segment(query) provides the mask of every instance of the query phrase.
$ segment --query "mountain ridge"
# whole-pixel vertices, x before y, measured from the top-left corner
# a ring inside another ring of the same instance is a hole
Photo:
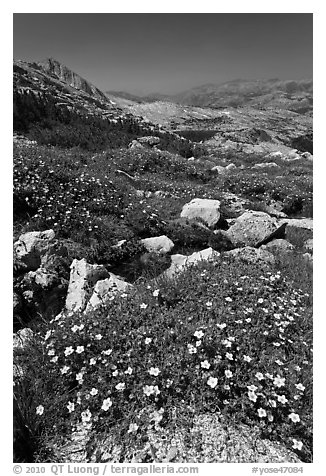
[[[21,60],[14,60],[14,64],[25,69],[35,69],[42,73],[42,72],[60,81],[77,90],[83,91],[92,97],[103,101],[107,101],[107,98],[101,90],[84,78],[56,59],[50,57],[37,62],[29,62]]]
[[[284,108],[295,111],[305,110],[310,111],[312,108],[312,90],[313,84],[312,80],[278,80],[274,79],[262,80],[235,80],[222,83],[218,85],[203,85],[173,96],[174,100],[183,104],[194,105],[204,107],[225,107],[232,106],[236,107],[244,105],[253,105],[261,107],[273,107]]]
[[[310,79],[292,80],[294,79],[282,80],[275,78],[269,79],[259,79],[255,80],[239,79],[230,80],[219,84],[209,83],[195,87],[179,93],[170,95],[158,93],[152,93],[148,95],[138,96],[119,91],[109,91],[105,94],[112,94],[118,97],[132,100],[139,103],[163,101],[190,106],[216,108],[251,106],[263,108],[266,107],[273,107],[281,109],[285,109],[303,114],[312,112],[313,96],[313,81]]]

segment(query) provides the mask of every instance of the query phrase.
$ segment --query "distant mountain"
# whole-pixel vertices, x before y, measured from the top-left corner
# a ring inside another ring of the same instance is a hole
[[[310,80],[281,80],[277,79],[263,80],[245,80],[238,79],[217,85],[213,84],[209,84],[194,88],[170,97],[170,100],[177,103],[201,107],[207,107],[216,108],[249,106],[263,108],[274,108],[285,109],[300,113],[308,113],[312,112],[313,104],[313,82]]]
[[[247,80],[237,79],[220,84],[207,84],[173,95],[154,93],[141,97],[119,91],[108,91],[107,95],[113,95],[119,98],[126,99],[140,104],[156,102],[165,102],[197,107],[218,109],[230,107],[236,108],[246,106],[263,109],[267,108],[287,110],[301,114],[312,113],[313,109],[313,84],[312,80],[281,80],[274,78],[267,80]]]

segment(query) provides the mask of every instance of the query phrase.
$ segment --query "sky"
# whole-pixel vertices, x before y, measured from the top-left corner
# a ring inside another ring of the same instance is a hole
[[[87,13],[83,14],[71,13],[14,13],[13,46],[14,59],[37,61],[50,57],[56,59],[104,91],[113,90],[127,91],[136,94],[160,93],[173,94],[201,85],[211,83],[217,84],[234,79],[312,79],[313,48],[313,15],[309,13],[235,13],[231,14],[213,13],[160,13],[156,14],[130,13]]]

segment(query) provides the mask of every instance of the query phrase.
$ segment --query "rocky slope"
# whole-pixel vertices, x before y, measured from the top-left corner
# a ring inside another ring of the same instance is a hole
[[[52,58],[49,58],[41,62],[36,63],[45,73],[54,77],[76,89],[83,91],[89,95],[103,101],[106,101],[106,96],[96,87],[58,61]]]
[[[173,96],[173,101],[194,106],[219,108],[224,107],[234,107],[249,106],[263,108],[275,108],[288,110],[303,114],[312,112],[313,96],[312,98],[313,89],[312,80],[280,80],[276,79],[266,80],[239,80],[241,79],[219,84],[210,84],[201,86]]]
[[[51,95],[58,107],[63,106],[89,114],[100,114],[109,117],[118,117],[123,115],[123,111],[107,98],[99,89],[59,62],[53,59],[47,59],[38,63],[29,63],[25,61],[15,60],[13,65],[14,105],[15,107],[15,95],[35,95],[46,101],[48,95]]]
[[[232,148],[243,146],[248,146],[250,152],[265,150],[271,153],[279,151],[286,151],[287,148],[292,149],[296,149],[302,152],[306,152],[313,153],[313,137],[312,118],[306,115],[302,115],[283,109],[274,109],[262,110],[252,107],[247,106],[239,108],[229,108],[220,113],[224,119],[220,125],[217,133],[211,143],[214,148],[219,144],[224,143]]]
[[[254,149],[248,148],[251,152],[264,150],[268,152],[287,151],[283,146],[312,154],[312,135],[313,85],[311,80],[290,81],[272,79],[270,80],[234,80],[219,85],[213,84],[204,85],[173,96],[152,95],[148,97],[138,98],[128,97],[128,101],[124,103],[117,92],[116,101],[131,112],[154,122],[158,122],[176,132],[185,131],[209,131],[214,138],[208,145],[215,151],[228,140],[227,146],[233,149],[239,146],[255,145]],[[207,134],[203,134],[202,139],[207,140]],[[257,148],[257,144],[262,144],[262,148]]]
[[[193,140],[202,140],[212,153],[218,154],[221,149],[235,149],[239,151],[239,147],[245,147],[251,153],[255,151],[270,153],[279,152],[289,153],[293,149],[297,149],[301,152],[313,153],[313,128],[312,117],[308,114],[303,115],[286,109],[276,108],[261,109],[249,106],[223,108],[218,110],[211,107],[197,107],[161,101],[140,103],[116,97],[117,104],[122,108],[137,116],[142,116],[145,120],[161,125],[165,128]]]

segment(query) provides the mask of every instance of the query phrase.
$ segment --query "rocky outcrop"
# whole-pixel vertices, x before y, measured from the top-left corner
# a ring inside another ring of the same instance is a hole
[[[290,450],[280,443],[263,438],[260,430],[258,426],[234,423],[229,424],[223,414],[219,413],[202,413],[194,416],[193,430],[199,434],[202,446],[201,451],[200,461],[204,463],[269,463],[282,463],[286,464],[291,463],[301,463],[300,459],[295,452]],[[187,460],[191,460],[195,455],[196,450],[191,449]]]
[[[93,288],[98,281],[110,277],[110,274],[103,265],[94,265],[90,264],[84,259],[78,260],[74,259],[70,267],[71,269],[68,289],[65,306],[68,311],[83,311],[88,301],[92,294]]]
[[[295,161],[300,160],[301,157],[297,149],[292,149],[284,156],[282,158],[287,161]]]
[[[211,171],[217,173],[219,175],[224,175],[228,173],[228,170],[226,170],[226,167],[221,166],[217,165],[213,167],[212,166]]]
[[[188,203],[184,205],[180,216],[183,218],[198,220],[199,219],[205,222],[209,228],[214,228],[219,221],[221,216],[220,211],[220,207],[221,203],[219,200],[215,200],[195,198]]]
[[[141,242],[144,246],[148,252],[152,252],[160,254],[164,254],[168,253],[173,249],[174,245],[173,241],[169,239],[166,235],[162,235],[162,236],[147,238],[141,240]]]
[[[235,247],[248,246],[256,246],[262,243],[269,238],[272,233],[276,232],[278,226],[276,220],[271,217],[265,212],[250,211],[246,212],[236,219],[234,225],[231,226],[227,232],[228,236],[234,245]]]
[[[54,242],[55,234],[53,230],[47,230],[45,231],[35,231],[26,233],[20,236],[18,240],[14,244],[14,250],[15,258],[25,264],[27,270],[35,270],[39,267],[41,263],[41,259],[42,255],[46,254],[49,250],[50,245]]]
[[[216,173],[219,175],[225,175],[229,173],[231,171],[236,168],[236,165],[233,163],[231,163],[226,166],[216,165],[215,165],[210,169],[211,171]]]
[[[283,204],[280,202],[273,200],[271,200],[268,205],[266,205],[265,211],[272,216],[278,218],[285,218],[287,217],[286,213],[283,212]]]
[[[289,241],[295,244],[300,247],[303,246],[306,241],[313,238],[313,218],[302,218],[300,219],[285,219],[280,221],[280,223],[283,223],[285,227],[285,238]]]
[[[110,299],[114,298],[116,294],[132,290],[133,286],[125,281],[121,278],[117,276],[112,273],[109,273],[110,277],[103,280],[99,280],[95,285],[93,292],[86,307],[86,312],[96,308],[107,303]]]
[[[136,148],[142,148],[146,147],[147,148],[151,148],[156,146],[160,144],[161,140],[159,137],[153,136],[143,136],[145,137],[140,137],[132,141],[129,145],[129,147],[133,149]]]
[[[53,230],[37,231],[31,232],[21,235],[14,245],[15,255],[15,261],[14,274],[14,327],[16,328],[26,323],[38,315],[42,315],[45,319],[50,319],[60,311],[64,305],[65,297],[68,285],[69,271],[69,264],[68,251],[65,245],[61,242],[55,239],[55,235]]]
[[[211,463],[249,463],[253,464],[272,463],[288,465],[290,463],[303,464],[296,453],[279,443],[263,437],[259,426],[240,424],[235,421],[230,423],[225,415],[216,412],[194,414],[191,432],[200,440],[201,444],[199,448],[193,444],[189,444],[189,429],[180,425],[172,428],[160,427],[159,431],[148,429],[146,433],[146,442],[133,451],[126,455],[124,446],[115,439],[112,434],[98,435],[96,443],[90,455],[86,447],[89,440],[89,434],[90,426],[77,424],[76,429],[71,438],[65,442],[64,446],[54,448],[54,454],[56,458],[65,463],[83,463],[95,461],[101,463],[109,461],[135,464],[153,457],[157,463],[169,463],[185,464],[190,462]],[[153,415],[152,408],[145,408],[146,414]]]
[[[278,226],[272,233],[262,240],[256,244],[256,247],[259,247],[268,243],[274,240],[279,239],[284,239],[285,237],[286,224],[281,224],[283,225]]]
[[[53,273],[49,272],[47,269],[43,268],[39,268],[39,269],[35,271],[31,271],[24,276],[24,281],[29,282],[34,282],[36,286],[37,285],[44,289],[53,287],[55,284],[58,277]]]
[[[248,247],[239,248],[226,252],[225,251],[225,255],[234,257],[243,261],[247,263],[254,264],[267,264],[271,265],[275,263],[275,259],[272,253],[264,249],[259,248],[259,249],[252,247],[246,246]]]
[[[274,152],[269,153],[271,154],[267,154],[271,157],[273,157],[276,158],[274,157],[282,158],[283,156],[282,152],[278,151],[274,151]]]
[[[282,224],[285,223],[287,229],[294,228],[305,230],[309,230],[309,231],[313,232],[313,219],[311,218],[303,218],[291,219],[289,218],[287,219],[282,220],[278,223]]]
[[[310,152],[306,151],[306,152],[301,153],[301,157],[307,160],[312,161],[313,161],[313,156]]]
[[[145,145],[152,147],[159,144],[161,140],[159,137],[153,136],[143,136],[145,137],[141,137],[137,138],[137,140],[140,144]]]
[[[171,255],[171,266],[161,275],[167,278],[171,278],[184,270],[188,267],[201,261],[213,261],[217,259],[220,255],[220,253],[215,251],[211,247],[198,252],[195,252],[189,256],[186,256],[181,254]]]
[[[222,210],[225,210],[227,215],[230,216],[237,217],[244,213],[248,211],[249,201],[232,193],[228,192],[224,192],[222,195]]]
[[[132,149],[142,149],[145,147],[136,140],[134,140],[129,144],[129,148]]]
[[[13,334],[13,349],[15,353],[20,352],[25,350],[26,348],[30,343],[34,335],[32,330],[29,328],[24,328]]]
[[[109,101],[108,100],[104,93],[80,76],[58,61],[52,58],[50,58],[38,63],[38,66],[44,70],[48,74],[57,78],[61,81],[74,88],[82,91],[86,93],[90,96],[96,98],[105,102]]]

